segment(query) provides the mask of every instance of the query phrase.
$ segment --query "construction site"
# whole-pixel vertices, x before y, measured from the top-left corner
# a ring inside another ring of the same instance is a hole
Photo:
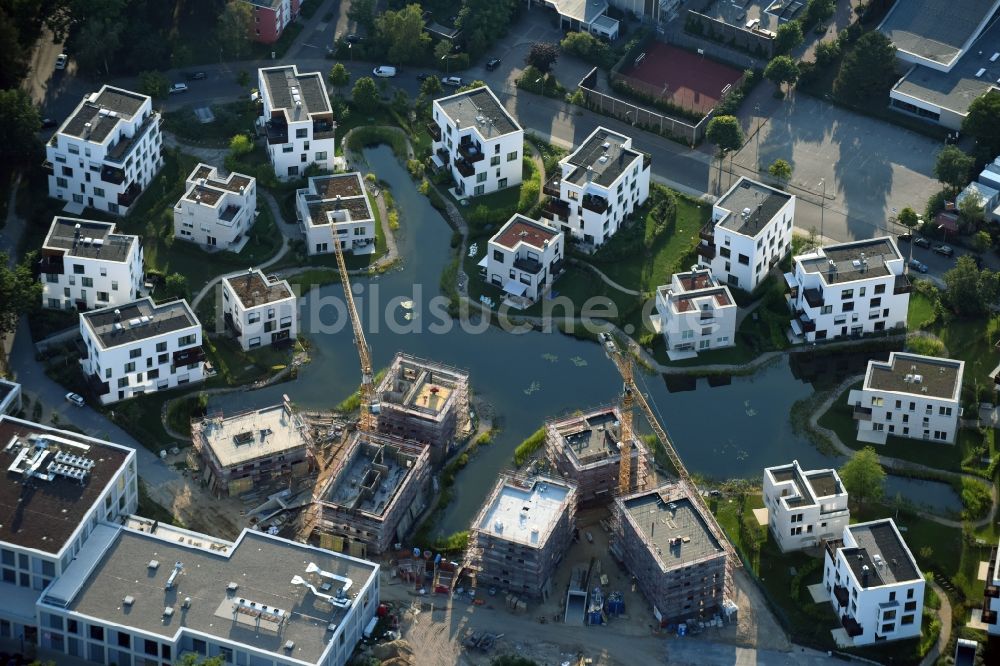
[[[442,364],[398,352],[376,391],[379,399],[378,430],[382,433],[429,445],[432,465],[445,459],[458,433],[468,430],[470,422],[469,411],[469,376],[467,372]]]

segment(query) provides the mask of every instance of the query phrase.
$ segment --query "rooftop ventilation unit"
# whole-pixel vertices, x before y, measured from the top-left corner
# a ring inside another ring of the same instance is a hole
[[[986,68],[981,68],[975,73],[976,78],[980,78],[986,72]]]
[[[295,645],[294,641],[291,640],[287,640],[283,646],[284,650],[289,651],[293,650]]]
[[[239,588],[239,587],[238,583],[234,582],[229,582],[226,588],[228,592],[233,593]]]
[[[160,563],[156,560],[154,559],[155,560],[150,560],[147,566],[150,569],[154,570],[158,569]]]
[[[171,590],[175,586],[176,580],[179,575],[183,569],[183,565],[181,561],[176,561],[174,567],[165,585],[165,590]]]
[[[170,618],[174,614],[174,610],[173,608],[168,606],[164,608],[162,615],[165,618]]]
[[[123,606],[127,607],[131,607],[134,603],[135,599],[132,595],[128,595],[123,598],[122,602]]]

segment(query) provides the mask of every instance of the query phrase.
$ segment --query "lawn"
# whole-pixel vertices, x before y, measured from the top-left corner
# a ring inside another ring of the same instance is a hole
[[[155,453],[175,446],[182,447],[190,444],[190,440],[177,440],[169,435],[163,425],[162,414],[165,402],[180,397],[192,390],[192,386],[184,386],[179,388],[147,394],[107,406],[104,410],[111,420],[124,429],[147,448]],[[193,389],[197,391],[200,386]]]
[[[973,387],[977,382],[981,389],[993,384],[988,375],[997,364],[998,355],[995,343],[1000,335],[1000,316],[992,316],[989,320],[979,319],[965,319],[953,318],[947,321],[937,322],[926,330],[940,337],[946,348],[948,357],[964,360],[966,364],[963,381],[966,388]]]
[[[336,150],[337,155],[343,155],[343,138],[353,129],[359,127],[378,126],[383,125],[396,126],[395,121],[387,110],[381,105],[376,111],[370,114],[358,112],[351,107],[345,118],[338,118],[336,130],[337,136],[342,139],[337,141]],[[346,89],[349,94],[352,83]]]
[[[264,346],[245,352],[235,340],[227,336],[217,336],[206,342],[204,346],[207,358],[227,386],[243,386],[270,377],[287,366],[292,360],[292,349],[287,347],[279,349],[275,349],[269,346]]]
[[[211,147],[226,148],[234,135],[252,133],[257,114],[256,105],[248,100],[242,100],[224,104],[210,105],[215,118],[213,122],[205,124],[200,122],[195,115],[192,107],[185,107],[176,111],[164,113],[164,129],[173,133],[185,142]]]
[[[910,295],[907,322],[907,327],[910,331],[914,331],[923,328],[924,325],[932,322],[935,316],[935,310],[934,303],[925,295],[917,291],[913,291]]]

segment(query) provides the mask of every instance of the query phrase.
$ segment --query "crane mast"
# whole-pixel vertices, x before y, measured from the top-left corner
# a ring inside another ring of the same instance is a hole
[[[359,393],[360,399],[360,406],[359,431],[366,433],[372,433],[376,431],[376,417],[378,406],[375,397],[374,378],[370,350],[366,340],[360,318],[355,303],[341,243],[335,232],[335,225],[331,225],[331,229],[337,262],[352,327],[355,344],[359,358],[362,377]]]
[[[631,363],[626,361],[619,369],[624,380],[621,401],[621,435],[619,477],[619,494],[624,495],[630,491],[631,487],[633,433],[633,414],[634,400],[632,388],[634,384],[633,380]]]

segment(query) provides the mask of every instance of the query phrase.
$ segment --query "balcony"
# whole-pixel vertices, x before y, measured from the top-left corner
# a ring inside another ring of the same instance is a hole
[[[710,310],[706,310],[701,312],[699,319],[699,322],[703,325],[709,324],[714,322],[715,316],[714,311]]]
[[[814,332],[816,329],[816,323],[803,312],[799,312],[795,318],[804,333]]]
[[[852,417],[854,420],[871,421],[872,419],[872,409],[856,405],[853,409]]]
[[[824,304],[824,299],[823,292],[814,288],[809,288],[804,290],[803,294],[808,305],[813,308],[821,308]]]
[[[560,194],[561,174],[557,173],[547,180],[543,186],[543,194],[553,197],[558,198]]]
[[[714,225],[711,221],[707,224],[702,226],[699,232],[699,236],[701,239],[711,243],[714,243],[715,238],[714,233]]]
[[[56,253],[42,249],[43,254],[38,262],[38,269],[40,274],[55,274],[60,275],[64,273],[64,254],[61,252]]]
[[[582,205],[584,209],[597,214],[604,214],[609,208],[608,202],[604,197],[597,195],[584,195],[582,199]]]
[[[988,625],[997,625],[998,615],[997,611],[991,610],[989,606],[988,600],[984,600],[981,615],[981,622]]]
[[[199,346],[189,348],[173,352],[172,364],[177,367],[183,366],[204,361],[205,357],[203,349]]]
[[[833,594],[840,606],[845,607],[849,604],[850,596],[846,587],[839,585],[835,585],[833,589]]]
[[[117,202],[119,206],[122,206],[127,208],[131,206],[141,193],[141,189],[137,182],[133,182],[121,193],[117,197]]]
[[[437,156],[444,165],[448,164],[450,160],[450,154],[448,150],[442,147],[437,150],[436,153]]]
[[[703,240],[697,247],[696,250],[697,255],[709,261],[713,260],[716,256],[717,247],[714,243],[708,242]]]
[[[54,175],[54,166],[52,162],[45,160],[42,164],[42,170],[45,174],[50,175]]]
[[[523,258],[517,257],[513,264],[514,268],[533,275],[536,275],[541,272],[544,268],[543,264],[536,259],[528,258]]]
[[[125,158],[141,140],[147,132],[154,126],[158,127],[161,123],[161,116],[158,114],[150,114],[144,122],[139,126],[131,137],[121,137],[117,143],[109,147],[105,160],[115,162],[123,162]]]
[[[912,291],[912,285],[908,277],[904,274],[900,274],[895,277],[893,292],[894,295],[907,294]]]
[[[440,127],[437,123],[427,123],[426,128],[433,141],[438,142],[442,141],[442,135]]]
[[[88,374],[85,377],[88,390],[94,395],[98,397],[108,394],[110,391],[110,387],[109,382],[102,380],[97,374]]]
[[[455,161],[454,165],[455,167],[463,178],[467,178],[472,176],[475,174],[475,170],[474,166],[464,159],[460,158]]]
[[[336,123],[331,119],[318,119],[314,120],[312,130],[312,139],[316,141],[335,138]]]
[[[101,178],[102,182],[116,185],[120,185],[124,182],[126,175],[124,170],[117,168],[104,165],[101,172]]]
[[[461,157],[471,164],[474,164],[484,159],[484,155],[479,145],[471,142],[463,142],[459,142],[458,151]]]
[[[543,206],[542,213],[543,217],[556,221],[567,222],[570,214],[570,206],[564,202],[558,199],[551,199]]]
[[[265,123],[264,127],[268,145],[280,145],[288,142],[288,127],[286,123],[278,122],[273,120]]]
[[[863,634],[865,629],[852,617],[846,614],[842,616],[842,625],[849,637],[854,638]]]

